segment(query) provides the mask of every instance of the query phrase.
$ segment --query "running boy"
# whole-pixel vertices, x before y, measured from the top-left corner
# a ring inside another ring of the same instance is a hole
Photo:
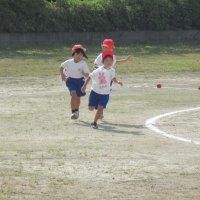
[[[86,89],[88,83],[92,80],[92,89],[89,98],[89,104],[88,102],[89,110],[91,111],[95,109],[96,106],[97,108],[96,114],[94,120],[91,124],[91,128],[97,129],[98,127],[97,122],[100,118],[103,112],[103,109],[105,109],[109,99],[110,90],[111,86],[110,82],[113,81],[116,83],[120,84],[122,87],[122,82],[117,80],[115,76],[115,69],[112,68],[113,62],[113,52],[109,50],[103,52],[102,56],[103,66],[102,66],[95,70],[91,73],[90,74],[83,86],[81,90],[84,93]]]
[[[103,52],[107,51],[108,50],[113,52],[115,46],[114,45],[114,41],[111,39],[104,39],[101,45],[102,51]],[[112,67],[115,68],[117,64],[120,64],[129,60],[133,58],[131,57],[133,56],[129,55],[124,59],[118,60],[116,60],[116,56],[114,55],[113,55],[113,62]],[[94,62],[94,64],[93,68],[96,69],[101,66],[103,65],[102,60],[102,53],[98,55]],[[103,113],[102,111],[102,115],[99,117],[102,119],[104,118]],[[111,87],[112,85],[112,80],[111,82]]]
[[[81,88],[84,84],[84,78],[89,76],[89,70],[87,64],[83,59],[83,58],[87,58],[86,53],[85,55],[86,49],[80,44],[72,46],[72,59],[67,60],[61,64],[60,73],[63,81],[65,82],[67,87],[70,92],[71,98],[71,110],[72,112],[71,119],[78,119],[79,115],[80,99],[83,95],[84,97],[86,93],[81,91]]]
[[[103,52],[107,50],[113,51],[114,49],[114,41],[111,39],[104,39],[104,40],[101,45],[102,51]],[[124,59],[118,60],[116,60],[116,57],[117,56],[113,55],[113,67],[114,67],[118,64],[120,64],[129,60],[133,58],[131,57],[133,56],[129,55]],[[98,55],[94,62],[94,69],[97,69],[98,67],[103,65],[102,60],[102,53]]]

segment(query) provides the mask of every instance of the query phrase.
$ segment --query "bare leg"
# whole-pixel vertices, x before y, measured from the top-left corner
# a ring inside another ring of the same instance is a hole
[[[76,92],[77,91],[71,91],[71,110],[73,110],[77,109],[77,97],[78,99]]]
[[[103,109],[100,115],[99,119],[103,119],[104,118],[103,111],[105,109]]]
[[[79,109],[81,101],[80,102],[80,97],[77,96],[76,103],[76,109]]]
[[[99,104],[97,110],[94,120],[94,122],[96,122],[97,124],[98,119],[99,119],[103,112],[103,106],[99,106]]]
[[[92,107],[90,106],[88,107],[90,111],[92,111],[96,108],[94,107]]]

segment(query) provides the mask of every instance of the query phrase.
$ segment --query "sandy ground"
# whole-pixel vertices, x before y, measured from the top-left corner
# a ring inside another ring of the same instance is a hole
[[[82,99],[80,119],[76,121],[70,120],[69,95],[65,88],[61,86],[56,77],[42,77],[38,78],[26,77],[16,77],[0,78],[0,199],[35,199],[39,200],[80,199],[112,199],[171,200],[200,199],[200,145],[190,144],[166,138],[147,129],[144,125],[147,119],[163,113],[200,106],[200,92],[196,89],[200,82],[198,73],[179,74],[173,73],[164,75],[160,74],[147,75],[143,74],[137,74],[129,76],[121,76],[125,83],[124,87],[114,86],[104,120],[99,125],[100,130],[92,130],[89,125],[95,114],[87,110],[87,96]],[[200,112],[184,113],[159,120],[158,127],[172,134],[200,141],[200,127],[199,122]],[[155,83],[162,82],[164,89],[155,89]]]

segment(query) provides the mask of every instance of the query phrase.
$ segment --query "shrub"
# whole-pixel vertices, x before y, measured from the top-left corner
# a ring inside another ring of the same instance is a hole
[[[90,31],[95,32],[104,31],[145,30],[174,30],[181,29],[185,30],[192,29],[200,29],[200,0],[62,0],[62,5],[57,7],[56,0],[0,0],[0,32],[63,32],[78,31],[83,32]]]

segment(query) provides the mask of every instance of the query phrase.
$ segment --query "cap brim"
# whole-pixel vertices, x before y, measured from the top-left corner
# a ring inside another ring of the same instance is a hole
[[[81,49],[85,52],[86,52],[86,48],[80,48],[82,47],[74,49],[72,53],[74,53],[77,49]]]

